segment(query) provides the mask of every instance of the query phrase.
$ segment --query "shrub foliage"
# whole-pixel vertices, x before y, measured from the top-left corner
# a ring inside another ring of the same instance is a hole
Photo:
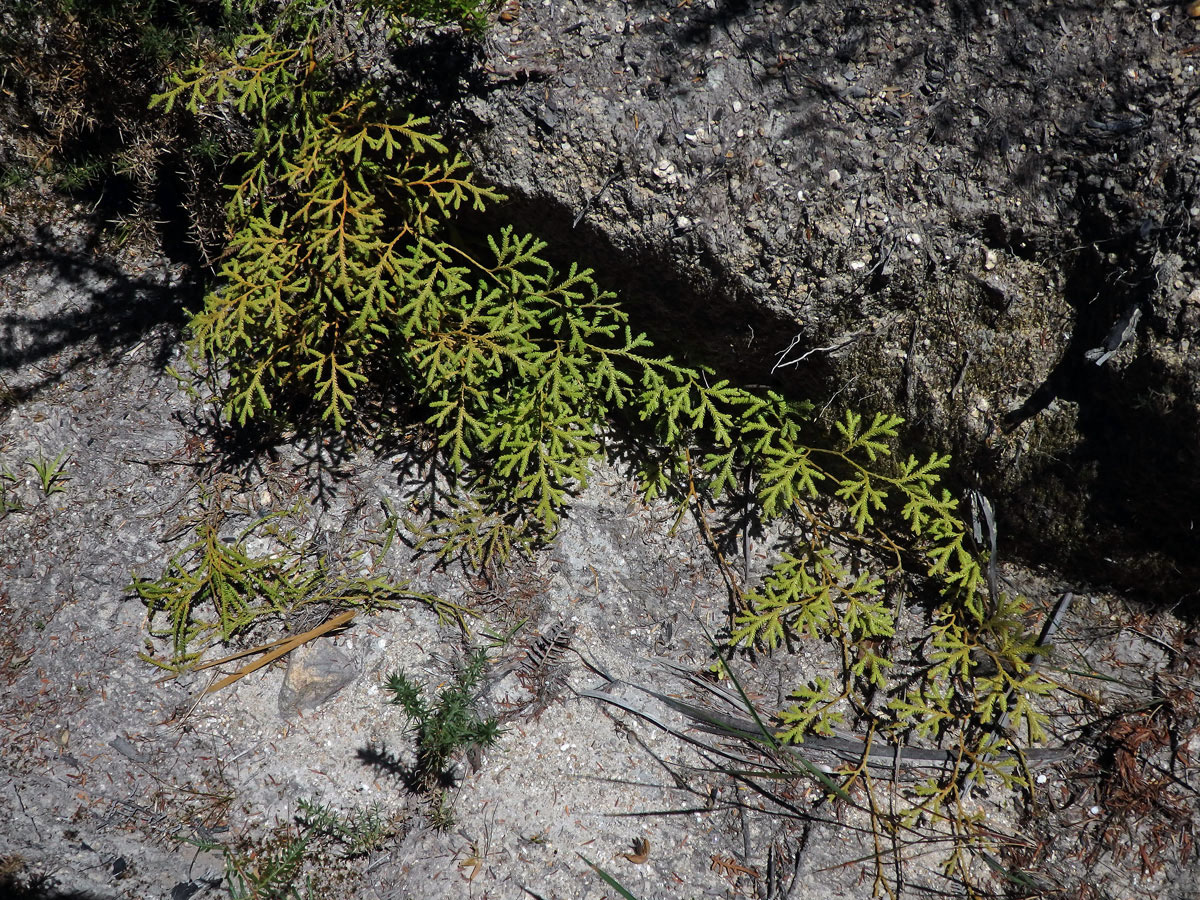
[[[615,426],[645,442],[641,472],[645,493],[711,502],[742,483],[751,484],[761,519],[794,518],[797,537],[759,588],[740,596],[731,644],[777,647],[795,634],[834,638],[844,647],[848,680],[885,689],[891,660],[879,649],[897,628],[888,588],[915,553],[945,596],[932,621],[930,664],[889,704],[896,721],[934,733],[969,710],[988,722],[1004,712],[1040,738],[1040,719],[1028,699],[1046,689],[1025,661],[1033,646],[1019,601],[989,597],[955,501],[941,482],[949,457],[892,459],[902,419],[848,411],[826,439],[809,419],[810,405],[737,385],[661,352],[586,268],[558,270],[544,258],[545,242],[505,226],[475,244],[464,241],[453,227],[457,213],[483,210],[503,198],[477,180],[464,159],[418,118],[369,87],[344,88],[321,17],[293,17],[270,29],[260,25],[174,77],[155,103],[226,121],[245,133],[245,148],[235,160],[227,207],[232,236],[216,287],[191,323],[191,347],[225,378],[217,383],[225,416],[242,425],[255,418],[302,416],[309,408],[338,430],[354,421],[365,395],[419,408],[451,475],[470,489],[470,498],[426,533],[482,562],[511,545],[512,531],[548,538]],[[829,696],[809,690],[786,716],[805,727],[825,721],[810,710],[828,707]],[[975,677],[979,657],[991,655],[996,675]],[[855,553],[852,565],[832,547],[839,542]]]
[[[810,404],[734,383],[661,351],[586,267],[551,265],[542,239],[504,227],[471,242],[454,226],[462,212],[483,213],[503,197],[476,179],[465,160],[422,118],[345,73],[353,62],[334,54],[324,18],[292,16],[269,28],[258,26],[173,76],[156,103],[213,120],[242,134],[243,148],[231,169],[227,209],[231,237],[215,288],[191,322],[190,348],[208,367],[225,416],[236,423],[317,418],[337,430],[402,409],[417,409],[457,492],[449,514],[422,527],[424,539],[479,566],[504,556],[515,544],[551,538],[571,495],[586,483],[589,467],[615,433],[639,443],[639,472],[646,497],[671,497],[700,516],[724,495],[746,492],[760,520],[789,522],[790,543],[758,588],[736,591],[730,648],[779,648],[795,637],[821,637],[841,650],[843,678],[801,685],[780,717],[791,741],[856,715],[878,729],[958,742],[964,758],[983,762],[1003,748],[988,728],[1005,721],[1022,727],[1028,741],[1045,737],[1035,700],[1053,686],[1029,666],[1035,649],[1023,600],[990,594],[957,503],[941,480],[951,461],[945,455],[895,457],[902,419],[847,411],[831,432],[816,426]],[[914,568],[940,592],[924,643],[906,658],[904,678],[895,680],[896,587]],[[391,26],[405,20],[399,5],[365,0],[356,6],[366,16],[384,11]],[[950,786],[934,781],[926,793],[944,799]]]

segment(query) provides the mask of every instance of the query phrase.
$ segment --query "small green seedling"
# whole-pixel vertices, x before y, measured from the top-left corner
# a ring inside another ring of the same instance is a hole
[[[67,451],[63,450],[53,460],[49,460],[40,452],[37,457],[30,457],[27,462],[37,474],[42,492],[45,496],[66,492],[65,483],[70,480],[66,472]]]
[[[385,686],[393,695],[391,703],[402,707],[415,738],[417,759],[408,779],[415,788],[427,790],[452,783],[451,759],[457,751],[492,746],[503,732],[496,719],[481,719],[473,708],[475,689],[482,677],[487,662],[486,651],[478,650],[470,655],[466,664],[440,693],[433,704],[426,699],[420,685],[399,672],[392,675]]]
[[[10,493],[19,480],[15,474],[5,467],[0,467],[0,518],[4,517],[7,513],[22,510],[21,500]]]
[[[206,838],[183,839],[203,851],[218,851],[224,856],[226,892],[232,900],[304,900],[328,895],[327,879],[331,873],[323,867],[335,859],[347,860],[366,855],[377,849],[395,833],[395,825],[377,805],[342,814],[318,801],[300,800],[294,822],[279,824],[270,835],[256,840],[225,844]]]

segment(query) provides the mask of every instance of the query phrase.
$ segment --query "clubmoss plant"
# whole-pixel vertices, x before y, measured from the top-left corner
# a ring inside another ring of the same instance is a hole
[[[954,747],[969,764],[919,787],[916,817],[959,803],[966,781],[993,778],[1014,789],[1029,785],[1009,750],[1046,736],[1037,701],[1055,686],[1028,664],[1035,645],[1025,601],[990,590],[956,500],[942,482],[950,457],[895,455],[902,441],[900,417],[847,411],[830,427],[813,417],[813,404],[723,378],[657,347],[587,267],[552,265],[545,241],[502,224],[477,239],[470,238],[501,194],[477,180],[464,158],[421,116],[415,116],[353,70],[353,54],[337,54],[337,14],[327,6],[317,15],[264,21],[175,74],[156,104],[221,123],[242,141],[228,179],[229,243],[215,288],[190,323],[190,349],[230,423],[312,424],[361,432],[395,420],[396,409],[417,414],[451,493],[431,520],[414,525],[419,543],[481,568],[553,537],[572,495],[587,483],[590,465],[616,440],[636,446],[637,474],[646,498],[668,498],[699,520],[729,585],[734,611],[727,650],[782,649],[795,639],[816,638],[836,648],[840,671],[796,687],[791,706],[779,712],[781,739],[796,742],[849,721],[898,743],[914,735]],[[401,673],[387,684],[411,722],[417,749],[417,780],[428,786],[443,778],[455,750],[495,740],[495,723],[476,719],[469,701],[485,661],[477,654],[434,702]],[[744,585],[724,562],[709,511],[735,496],[759,522],[778,524],[788,544],[759,586]],[[898,647],[900,593],[918,580],[930,601],[926,635],[913,648]],[[196,595],[189,564],[174,566],[180,591],[146,599],[170,608],[177,651]],[[362,0],[346,8],[396,24],[419,7],[381,0]],[[226,564],[209,534],[187,551]],[[257,570],[237,558],[230,563],[252,579]],[[469,211],[473,227],[455,225]]]
[[[833,638],[843,649],[844,683],[803,686],[786,717],[797,740],[809,727],[828,728],[863,689],[889,691],[887,646],[896,629],[892,588],[916,560],[945,598],[932,620],[925,672],[889,699],[890,726],[939,736],[965,715],[985,725],[1005,713],[1034,741],[1043,735],[1033,700],[1050,686],[1023,661],[1031,643],[1021,600],[989,596],[956,501],[940,482],[950,457],[892,459],[902,419],[847,411],[830,435],[809,419],[812,406],[767,390],[745,388],[662,353],[588,270],[574,265],[561,273],[544,258],[545,242],[505,226],[476,245],[461,241],[452,220],[463,209],[481,211],[499,199],[422,119],[386,101],[368,85],[344,88],[325,32],[331,24],[318,17],[258,26],[179,75],[156,102],[218,117],[234,115],[249,138],[239,159],[227,209],[234,236],[216,288],[191,323],[191,347],[211,368],[224,412],[232,421],[301,416],[310,408],[336,429],[350,426],[364,397],[375,398],[375,417],[397,407],[420,410],[451,478],[467,489],[448,515],[423,526],[420,537],[480,564],[552,536],[571,494],[583,485],[614,427],[642,442],[640,476],[646,497],[671,496],[697,511],[748,484],[760,520],[789,520],[798,536],[759,589],[749,590],[730,579],[738,609],[730,644],[776,648],[794,634]],[[975,671],[979,654],[995,658],[994,675]]]
[[[306,606],[320,606],[330,610],[395,608],[404,599],[431,604],[442,617],[456,612],[434,597],[409,591],[406,583],[396,582],[374,573],[378,558],[365,576],[350,576],[331,571],[323,559],[313,561],[279,525],[296,510],[269,514],[247,524],[226,540],[227,522],[219,504],[213,503],[194,523],[194,539],[170,558],[162,575],[154,579],[135,576],[130,588],[146,603],[151,636],[169,639],[171,650],[165,659],[153,654],[153,649],[142,657],[159,666],[177,671],[193,665],[207,647],[215,642],[229,642],[270,618],[284,623]],[[250,542],[264,539],[274,543],[275,550],[256,554],[249,549]]]

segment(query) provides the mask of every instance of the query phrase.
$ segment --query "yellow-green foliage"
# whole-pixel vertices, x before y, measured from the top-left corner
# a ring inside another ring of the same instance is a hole
[[[650,342],[631,331],[622,312],[583,269],[559,273],[539,255],[545,243],[505,228],[472,252],[442,236],[447,219],[465,205],[479,211],[500,195],[476,183],[462,159],[426,128],[428,122],[384,105],[367,89],[338,93],[321,76],[334,64],[318,54],[319,26],[311,24],[288,41],[260,27],[215,60],[180,73],[159,100],[168,108],[181,101],[193,112],[235,109],[251,135],[227,209],[234,234],[214,292],[191,322],[191,347],[228,373],[221,391],[225,415],[242,424],[263,414],[296,412],[300,403],[316,403],[323,418],[338,428],[345,427],[366,384],[421,407],[455,473],[487,456],[489,485],[502,484],[508,501],[527,504],[544,529],[554,528],[566,491],[585,482],[587,462],[598,452],[605,414],[633,402],[665,380],[685,378],[670,361],[639,356]]]
[[[243,167],[226,210],[235,233],[220,272],[221,285],[192,322],[192,345],[210,358],[225,360],[232,380],[224,393],[226,414],[242,423],[298,396],[319,402],[322,416],[339,428],[345,425],[359,388],[381,367],[390,368],[408,323],[418,319],[413,307],[435,289],[451,294],[457,288],[444,247],[434,240],[439,223],[465,203],[479,210],[496,192],[476,186],[460,157],[448,158],[445,145],[424,129],[427,119],[398,114],[364,90],[342,94],[328,89],[330,60],[316,55],[319,25],[312,23],[290,42],[262,29],[239,38],[217,63],[197,66],[175,77],[171,89],[157,99],[169,107],[182,99],[191,112],[233,106],[248,124],[251,145],[239,157]]]
[[[945,601],[934,611],[926,660],[902,690],[888,696],[886,726],[940,738],[968,723],[986,726],[1003,716],[1023,729],[1026,740],[1044,740],[1043,718],[1031,701],[1053,689],[1053,684],[1029,667],[1037,638],[1027,630],[1027,607],[1018,597],[988,597],[979,562],[966,545],[966,528],[957,514],[957,503],[939,483],[938,473],[949,465],[949,458],[935,454],[922,464],[914,456],[894,467],[883,465],[902,420],[878,414],[866,429],[861,418],[850,412],[838,426],[841,444],[834,448],[774,447],[763,449],[766,464],[759,477],[759,497],[768,516],[790,507],[808,520],[807,535],[776,563],[760,588],[745,595],[745,609],[734,618],[733,645],[779,647],[792,636],[832,639],[842,650],[846,682],[841,691],[803,687],[796,692],[797,704],[782,713],[789,738],[799,740],[808,727],[820,729],[833,718],[836,701],[858,695],[853,680],[887,691],[895,690],[885,674],[895,664],[879,647],[896,632],[895,606],[886,601],[887,576],[902,571],[901,544],[924,554],[926,574],[940,584]],[[839,527],[804,508],[819,496],[824,483],[844,505],[845,523]],[[1002,749],[991,737],[959,730],[954,733],[969,755],[983,748]],[[861,568],[850,569],[829,549],[833,537],[861,549],[852,557]],[[879,576],[869,564],[881,548],[895,553],[893,567]],[[881,513],[892,514],[884,523],[905,522],[911,535],[903,541],[875,521]]]
[[[1019,600],[988,596],[956,502],[940,482],[949,457],[892,459],[902,419],[847,412],[827,436],[808,419],[812,407],[769,391],[744,388],[657,350],[588,269],[556,270],[543,256],[545,242],[505,227],[473,244],[458,237],[451,220],[465,209],[481,212],[500,199],[428,125],[366,87],[345,89],[319,17],[256,30],[177,76],[158,102],[230,121],[247,135],[229,191],[230,243],[216,288],[191,323],[192,346],[227,378],[218,387],[226,416],[240,424],[261,416],[300,416],[308,403],[333,427],[344,428],[372,396],[374,416],[397,404],[418,410],[441,450],[446,472],[470,490],[447,517],[428,526],[424,535],[482,564],[522,539],[552,535],[571,492],[579,488],[614,427],[640,441],[640,471],[646,495],[711,500],[750,484],[761,520],[789,519],[797,536],[759,589],[740,595],[732,645],[777,647],[797,635],[830,639],[843,652],[843,684],[820,681],[798,689],[795,706],[781,715],[796,740],[808,729],[826,730],[851,708],[879,725],[944,737],[953,730],[969,753],[982,746],[965,725],[1007,717],[1038,739],[1042,723],[1030,700],[1050,687],[1027,666],[1033,644]],[[943,594],[922,659],[912,664],[901,689],[888,680],[896,661],[887,644],[897,630],[891,587],[914,559]],[[870,709],[862,698],[872,692],[886,700]]]
[[[356,576],[331,572],[324,560],[312,560],[294,548],[294,539],[279,526],[291,512],[270,514],[247,524],[228,541],[223,536],[229,522],[217,503],[210,503],[210,509],[196,517],[193,540],[171,557],[162,575],[156,579],[134,577],[131,588],[147,605],[151,635],[171,640],[169,661],[146,657],[164,668],[181,669],[194,662],[208,645],[216,641],[229,642],[266,618],[284,620],[311,604],[334,610],[391,608],[404,598],[431,604],[441,616],[446,611],[438,599],[408,591],[406,585],[372,573],[390,542],[391,531],[368,574]],[[272,541],[275,550],[257,555],[250,548],[251,540]]]

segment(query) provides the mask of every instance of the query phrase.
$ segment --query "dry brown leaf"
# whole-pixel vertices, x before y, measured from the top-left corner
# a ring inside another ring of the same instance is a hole
[[[712,863],[711,870],[720,872],[724,876],[733,878],[739,875],[746,875],[756,880],[761,877],[757,870],[741,865],[732,857],[725,858],[715,854],[711,856]]]
[[[650,845],[648,840],[644,838],[637,838],[632,841],[632,852],[627,852],[619,854],[629,861],[636,864],[643,864],[647,862],[650,854]]]

